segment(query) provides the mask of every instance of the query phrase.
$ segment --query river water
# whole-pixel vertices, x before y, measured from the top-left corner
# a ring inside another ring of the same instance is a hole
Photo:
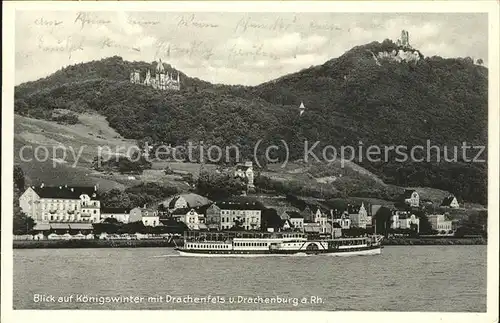
[[[178,257],[171,248],[94,249],[44,249],[14,250],[13,309],[121,309],[258,310],[398,311],[486,312],[486,246],[389,246],[384,248],[381,255],[344,257],[309,256],[248,258],[192,258]]]

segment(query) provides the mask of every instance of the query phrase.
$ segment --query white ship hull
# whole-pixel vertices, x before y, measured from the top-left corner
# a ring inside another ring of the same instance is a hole
[[[191,251],[184,251],[177,249],[180,256],[189,257],[244,257],[248,258],[263,257],[289,257],[312,256],[334,256],[338,257],[359,256],[376,255],[381,254],[381,247],[377,248],[362,250],[354,251],[332,252],[327,252],[315,254],[308,253],[304,252],[288,253],[226,253],[210,253]]]

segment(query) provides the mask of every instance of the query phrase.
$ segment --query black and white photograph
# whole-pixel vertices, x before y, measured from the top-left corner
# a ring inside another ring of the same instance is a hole
[[[143,2],[73,3],[11,2],[4,17],[4,45],[2,121],[2,306],[12,314],[29,310],[30,321],[52,309],[54,318],[64,314],[67,322],[87,316],[73,310],[97,310],[86,321],[111,321],[98,314],[124,310],[122,321],[135,310],[176,311],[176,320],[194,310],[204,322],[204,313],[242,311],[285,312],[306,319],[309,312],[331,313],[320,321],[334,321],[336,313],[372,313],[406,313],[396,321],[411,319],[412,313],[463,314],[467,321],[498,322],[498,59],[498,1],[422,3],[422,7],[379,3],[282,2],[168,3]],[[435,316],[427,321],[443,321],[447,317]]]

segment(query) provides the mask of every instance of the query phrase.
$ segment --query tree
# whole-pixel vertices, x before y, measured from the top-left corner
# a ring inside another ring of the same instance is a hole
[[[35,221],[30,217],[21,211],[21,209],[19,206],[19,198],[20,194],[18,189],[14,184],[13,217],[13,234],[17,235],[21,235],[30,233],[35,225]]]
[[[14,183],[16,188],[21,192],[23,192],[25,189],[25,178],[24,173],[20,165],[15,165],[14,168]]]
[[[417,211],[414,213],[417,218],[419,218],[419,233],[424,234],[431,234],[433,230],[432,227],[432,226],[425,212],[423,211]]]
[[[484,63],[483,59],[479,58],[480,59],[477,59],[476,63],[479,65],[483,65]]]
[[[269,209],[264,209],[261,214],[261,230],[266,232],[268,228],[273,228],[276,232],[280,227],[281,229],[282,221],[276,210],[273,208],[267,208]]]
[[[244,181],[240,178],[235,178],[228,173],[219,174],[217,173],[211,173],[207,171],[202,171],[199,176],[196,187],[199,194],[208,196],[213,199],[221,199],[229,197],[233,195],[238,195],[246,189],[246,185]]]
[[[386,207],[382,207],[376,212],[375,217],[376,229],[377,233],[386,235],[387,237],[388,231],[391,227],[392,223],[392,213],[390,209]]]
[[[135,205],[131,205],[131,200],[128,194],[118,189],[111,189],[111,190],[103,193],[101,197],[101,201],[103,206],[109,208],[130,208]]]

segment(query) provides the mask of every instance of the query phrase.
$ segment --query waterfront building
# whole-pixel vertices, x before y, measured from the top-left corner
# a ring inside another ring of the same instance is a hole
[[[406,211],[401,211],[397,210],[399,211],[394,211],[391,219],[392,221],[391,228],[394,229],[410,229],[419,232],[420,223],[419,222],[419,218],[410,212]]]
[[[213,229],[220,230],[221,228],[221,210],[215,203],[210,205],[209,205],[205,212],[205,225],[206,223],[208,229]]]
[[[194,208],[181,208],[173,211],[171,216],[176,219],[177,222],[181,222],[185,223],[187,227],[191,230],[198,230],[206,228],[205,221],[205,217],[203,213],[198,211]]]
[[[318,223],[319,223],[320,227],[321,228],[320,233],[327,233],[329,225],[328,224],[328,218],[326,214],[318,207],[313,207],[313,217],[314,215],[313,222]]]
[[[286,230],[290,230],[293,229],[293,226],[289,219],[285,219],[287,220],[282,220],[282,226],[281,228],[286,231]]]
[[[154,227],[159,225],[160,223],[159,218],[158,211],[152,208],[142,207],[137,207],[130,210],[129,221],[129,223],[138,222],[140,221],[143,222],[144,226],[152,226]]]
[[[443,232],[447,233],[452,230],[453,230],[453,224],[451,220],[447,220],[445,214],[433,214],[428,216],[429,221],[432,227],[432,229],[436,230],[439,232],[445,231]]]
[[[260,202],[244,197],[241,197],[215,203],[220,208],[221,222],[221,230],[229,229],[235,226],[239,226],[247,230],[259,230],[261,226],[261,218],[262,212],[265,208]]]
[[[405,203],[412,207],[419,207],[420,198],[418,193],[414,190],[408,189],[407,188],[403,194],[403,198]]]
[[[348,213],[347,212],[343,212],[340,216],[335,216],[334,214],[333,222],[339,225],[341,229],[350,229],[351,227],[351,220]]]
[[[350,211],[349,213],[350,225],[353,227],[362,228],[366,230],[367,226],[371,226],[371,216],[368,216],[367,210],[366,209],[364,205],[364,203],[363,202],[357,211],[358,212],[354,212]]]
[[[296,229],[303,230],[304,222],[304,218],[299,212],[293,211],[287,211],[287,213],[289,216],[289,221],[290,221],[292,226]]]
[[[111,218],[115,219],[119,222],[125,223],[129,223],[130,213],[130,209],[124,208],[104,208],[104,206],[101,210],[101,222],[107,218]]]
[[[453,208],[455,209],[459,208],[459,204],[455,196],[451,195],[447,197],[446,197],[441,204],[441,207],[449,208]]]
[[[100,204],[97,186],[89,187],[73,187],[63,186],[53,187],[42,185],[28,187],[19,199],[19,204],[22,211],[37,223],[74,222],[80,222],[95,223],[100,221]]]

